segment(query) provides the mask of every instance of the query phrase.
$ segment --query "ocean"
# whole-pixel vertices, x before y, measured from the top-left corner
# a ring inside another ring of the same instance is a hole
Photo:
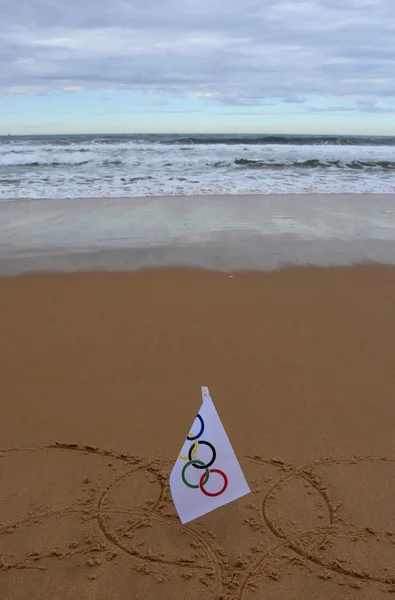
[[[0,200],[37,198],[85,198],[184,195],[235,194],[395,193],[395,137],[270,135],[208,135],[106,135],[16,136],[0,137]]]

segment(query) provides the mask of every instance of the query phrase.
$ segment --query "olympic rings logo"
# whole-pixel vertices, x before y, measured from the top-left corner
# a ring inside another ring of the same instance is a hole
[[[218,469],[210,468],[214,463],[216,459],[216,450],[212,443],[200,439],[204,432],[205,426],[203,419],[199,413],[196,418],[200,421],[200,430],[198,434],[194,435],[190,432],[186,439],[192,442],[187,456],[179,455],[180,459],[187,461],[182,470],[181,477],[183,482],[187,487],[195,489],[200,488],[201,492],[207,496],[212,497],[216,497],[224,493],[228,485],[228,479],[225,473]],[[223,480],[223,487],[217,492],[208,492],[204,487],[207,483],[211,473],[216,473],[222,476]],[[204,470],[204,472],[201,476],[198,484],[191,484],[186,478],[186,470],[191,466],[197,469]],[[195,459],[199,445],[204,445],[211,449],[212,455],[212,459],[205,464],[202,460]]]

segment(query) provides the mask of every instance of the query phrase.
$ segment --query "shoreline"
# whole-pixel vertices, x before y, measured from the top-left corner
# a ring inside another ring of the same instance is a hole
[[[339,195],[183,196],[128,198],[74,199],[49,201],[35,200],[0,203],[0,275],[34,271],[123,270],[174,266],[207,268],[221,271],[246,270],[269,270],[281,268],[285,265],[318,265],[329,266],[374,263],[395,265],[395,196],[391,194],[373,195]]]
[[[370,196],[375,197],[386,197],[391,196],[395,197],[395,192],[300,192],[296,193],[284,192],[280,193],[264,192],[255,192],[247,193],[247,192],[232,194],[226,192],[222,193],[213,193],[187,194],[183,193],[177,194],[158,194],[137,195],[117,196],[72,196],[67,198],[63,197],[38,197],[36,198],[24,197],[0,199],[0,204],[4,203],[23,202],[38,202],[45,201],[49,202],[71,200],[83,201],[118,200],[143,200],[148,198],[157,199],[192,198],[198,199],[201,198],[240,198],[261,198],[306,197],[328,197],[337,196],[354,198]]]
[[[25,275],[83,273],[133,273],[145,271],[186,269],[220,273],[265,273],[292,269],[321,268],[355,268],[367,266],[395,266],[395,241],[382,243],[373,240],[350,244],[335,242],[312,242],[296,240],[285,240],[280,238],[265,244],[260,240],[254,240],[250,246],[245,245],[241,248],[233,245],[229,250],[215,244],[201,248],[182,246],[139,248],[119,250],[113,249],[55,254],[50,252],[46,255],[0,259],[0,279]]]

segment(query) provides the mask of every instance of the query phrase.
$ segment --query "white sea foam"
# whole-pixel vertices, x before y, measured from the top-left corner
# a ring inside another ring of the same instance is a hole
[[[0,200],[28,198],[119,197],[162,195],[323,193],[395,193],[395,144],[331,144],[327,143],[293,144],[291,138],[285,143],[248,143],[248,138],[238,143],[202,143],[162,143],[156,139],[124,139],[120,137],[109,140],[74,138],[64,143],[56,138],[40,139],[16,139],[0,145]]]

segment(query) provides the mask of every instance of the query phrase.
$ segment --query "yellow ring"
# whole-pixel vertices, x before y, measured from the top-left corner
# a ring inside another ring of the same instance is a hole
[[[192,451],[192,458],[194,458],[196,456],[198,449],[199,442],[196,440],[194,443],[194,447]],[[189,458],[188,456],[184,456],[180,454],[179,457],[181,460],[185,460],[185,461],[189,460]],[[192,437],[193,435],[192,431],[191,433],[190,431],[189,436]]]

